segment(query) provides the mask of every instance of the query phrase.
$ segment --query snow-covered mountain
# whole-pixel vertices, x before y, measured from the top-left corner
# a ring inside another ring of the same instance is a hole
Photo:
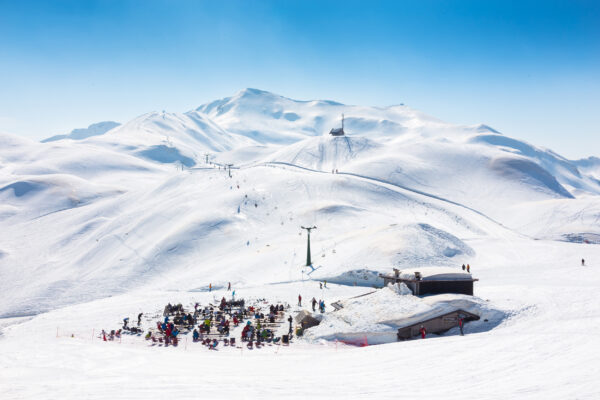
[[[471,374],[449,374],[458,362],[478,369],[478,386],[493,386],[497,398],[543,393],[543,398],[574,398],[594,380],[595,331],[600,313],[597,292],[600,276],[594,272],[600,258],[600,160],[595,157],[573,162],[552,151],[502,134],[487,125],[451,125],[404,106],[376,107],[346,105],[332,101],[298,101],[255,89],[249,89],[183,113],[149,112],[119,126],[104,123],[39,142],[0,133],[0,327],[11,325],[0,333],[0,371],[14,371],[9,380],[24,389],[34,380],[54,388],[65,365],[79,365],[82,358],[95,372],[81,378],[88,386],[108,364],[140,377],[139,382],[162,382],[165,371],[173,371],[172,382],[196,380],[197,357],[183,357],[124,342],[119,351],[108,352],[98,343],[79,339],[140,312],[159,315],[166,302],[217,304],[230,281],[239,297],[266,298],[294,304],[298,296],[322,298],[328,303],[344,298],[369,318],[348,310],[325,318],[322,338],[339,328],[367,329],[385,319],[396,319],[394,312],[433,308],[415,297],[399,298],[403,291],[386,290],[370,297],[362,297],[378,279],[378,272],[390,272],[391,268],[454,267],[469,262],[477,279],[475,304],[487,313],[464,339],[453,331],[441,340],[389,344],[390,350],[367,350],[369,357],[341,348],[304,346],[270,359],[266,375],[293,387],[298,379],[289,369],[315,370],[326,376],[333,364],[347,385],[358,370],[371,381],[394,380],[399,369],[408,377],[427,355],[438,360],[419,369],[422,376],[435,375],[436,391],[445,396],[450,385],[470,385]],[[255,355],[220,359],[202,353],[217,375],[229,377],[231,368],[255,369]],[[306,237],[300,226],[317,225],[311,236],[313,268],[306,268]],[[555,365],[561,366],[553,390],[540,390]],[[333,137],[328,131],[339,127],[343,113],[345,136]],[[266,386],[254,378],[244,383],[258,392]],[[88,387],[65,395],[87,397]],[[515,370],[514,354],[527,364]],[[332,383],[322,378],[314,383],[321,389]],[[98,384],[98,396],[114,392]],[[329,286],[321,290],[315,280],[328,280]],[[7,379],[0,373],[0,395]],[[317,357],[327,360],[317,367],[312,360]],[[380,311],[381,302],[395,307]],[[579,267],[581,257],[592,267]],[[63,343],[59,331],[70,332]],[[556,324],[566,316],[573,323]],[[382,370],[380,362],[395,366]]]
[[[236,270],[241,279],[273,279],[272,274],[254,276],[259,264],[288,262],[298,264],[301,258],[289,259],[303,244],[296,236],[301,223],[325,224],[320,237],[323,257],[327,257],[328,269],[323,275],[333,276],[362,266],[356,251],[370,253],[370,262],[380,266],[399,265],[456,264],[476,253],[460,238],[500,233],[566,240],[583,235],[594,240],[598,231],[600,183],[583,169],[595,163],[572,162],[555,153],[503,135],[486,126],[456,126],[434,119],[405,106],[377,107],[348,106],[332,101],[298,101],[255,89],[246,89],[231,97],[209,103],[187,113],[150,112],[100,134],[107,124],[92,129],[95,133],[36,143],[7,135],[0,137],[0,218],[3,225],[1,245],[3,315],[16,315],[124,290],[133,282],[142,285],[167,273],[185,277],[189,285],[202,285],[190,271],[200,257],[211,262],[213,274],[225,267],[223,254],[235,253],[246,254],[246,265]],[[328,136],[329,129],[338,126],[344,112],[346,136]],[[235,165],[232,179],[215,163]],[[257,248],[269,245],[269,251],[256,258]],[[29,290],[24,292],[13,282],[28,282]],[[9,267],[18,262],[22,267],[16,270]]]
[[[80,128],[72,130],[69,134],[63,135],[56,135],[43,140],[42,141],[43,143],[65,139],[80,140],[93,136],[101,135],[116,127],[121,124],[113,121],[105,121],[93,124],[92,124],[86,128]]]

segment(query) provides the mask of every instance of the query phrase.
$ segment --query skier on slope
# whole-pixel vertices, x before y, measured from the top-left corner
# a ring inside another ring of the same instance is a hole
[[[419,331],[421,334],[422,339],[425,339],[426,337],[426,330],[424,326],[422,324]]]
[[[464,272],[466,268],[465,264],[462,264],[462,269]]]
[[[312,309],[314,313],[316,310],[317,301],[313,296],[311,303],[312,301]]]
[[[292,334],[292,325],[293,319],[291,315],[290,315],[288,319],[289,325],[289,334]]]
[[[582,257],[581,264],[583,267],[585,265],[585,261]]]
[[[138,320],[137,325],[140,326],[141,324],[141,319],[143,315],[143,313],[139,313],[138,316]]]
[[[458,316],[458,323],[460,331],[461,336],[464,336],[464,330],[463,332],[464,322],[464,317],[462,314]]]
[[[299,293],[298,300],[298,306],[302,307],[300,306],[302,306],[301,301],[302,301],[302,297]]]

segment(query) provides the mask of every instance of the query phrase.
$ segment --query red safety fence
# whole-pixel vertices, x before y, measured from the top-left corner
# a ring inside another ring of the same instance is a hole
[[[341,340],[337,340],[337,343],[338,342],[348,345],[360,347],[364,347],[369,346],[367,335],[362,337],[360,337],[351,339],[349,338]]]

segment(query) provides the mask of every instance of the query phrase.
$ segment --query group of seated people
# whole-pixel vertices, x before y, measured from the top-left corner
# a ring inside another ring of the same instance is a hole
[[[183,313],[184,311],[183,305],[180,303],[176,305],[171,305],[169,302],[165,307],[164,309],[163,316],[167,316],[171,314],[173,314],[177,312]]]
[[[176,338],[180,332],[178,328],[171,322],[168,322],[168,317],[165,317],[165,321],[161,324],[160,322],[157,322],[157,327],[159,331],[165,335],[165,339],[174,338]]]
[[[190,313],[181,312],[177,311],[174,317],[174,324],[176,325],[193,326],[197,320],[197,316],[196,318]]]
[[[276,342],[273,331],[263,327],[260,323],[275,323],[278,313],[284,311],[284,306],[280,304],[271,304],[267,316],[258,308],[254,306],[245,307],[244,299],[228,301],[223,297],[218,308],[208,306],[201,308],[199,303],[195,303],[193,314],[184,310],[182,304],[173,305],[169,304],[165,305],[163,322],[157,322],[157,327],[162,343],[162,334],[167,345],[170,341],[176,342],[181,329],[193,329],[193,338],[194,342],[202,341],[203,344],[210,344],[211,348],[216,348],[215,339],[204,338],[204,334],[210,335],[214,327],[219,335],[228,336],[222,340],[227,341],[226,345],[236,343],[234,338],[228,339],[232,323],[235,327],[247,320],[242,333],[242,340],[250,342]],[[146,339],[156,340],[150,332],[146,335]],[[251,320],[255,321],[254,327]]]

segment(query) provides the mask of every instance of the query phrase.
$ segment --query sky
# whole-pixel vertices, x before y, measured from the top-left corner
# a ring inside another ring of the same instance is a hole
[[[266,1],[154,1],[103,0],[55,1],[0,0],[0,132],[20,134],[37,140],[107,120],[125,122],[148,111],[183,112],[248,87],[258,88],[296,99],[329,99],[349,104],[383,106],[403,103],[445,121],[462,124],[484,123],[503,133],[553,150],[571,159],[600,154],[600,1],[367,1]]]

